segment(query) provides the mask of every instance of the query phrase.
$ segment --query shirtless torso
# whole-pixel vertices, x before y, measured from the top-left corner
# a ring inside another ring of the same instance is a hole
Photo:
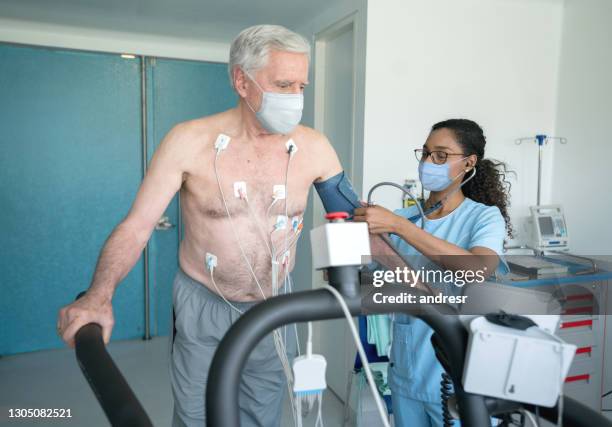
[[[205,264],[206,253],[214,254],[218,261],[214,273],[215,283],[227,299],[238,301],[250,301],[263,299],[254,277],[253,272],[268,297],[271,293],[271,250],[282,265],[282,256],[288,246],[290,257],[289,272],[295,261],[295,245],[299,234],[291,225],[291,218],[301,219],[305,209],[309,190],[313,182],[335,175],[341,168],[334,151],[325,137],[312,129],[300,126],[289,136],[272,135],[260,141],[253,141],[237,135],[239,127],[237,110],[230,110],[218,115],[182,124],[191,137],[182,144],[175,144],[175,149],[185,151],[181,156],[185,158],[181,189],[181,204],[184,223],[184,238],[180,245],[180,266],[186,273],[215,291]],[[217,156],[217,172],[232,220],[229,219],[217,183],[214,166],[216,152],[214,145],[219,133],[232,137],[229,146]],[[270,207],[273,201],[273,186],[285,184],[287,178],[287,198],[278,200]],[[246,182],[248,201],[234,197],[234,182]],[[275,230],[278,216],[285,215],[285,208],[289,222],[287,228]],[[290,160],[286,145],[291,138],[298,148]],[[237,237],[252,268],[252,274],[242,254]],[[281,267],[279,273],[279,284],[288,270]]]

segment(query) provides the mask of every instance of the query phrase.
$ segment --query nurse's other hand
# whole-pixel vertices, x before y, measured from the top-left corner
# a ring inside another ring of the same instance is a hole
[[[380,206],[371,206],[354,209],[354,221],[361,222],[367,222],[368,224],[369,232],[373,234],[392,233],[396,233],[403,218]]]

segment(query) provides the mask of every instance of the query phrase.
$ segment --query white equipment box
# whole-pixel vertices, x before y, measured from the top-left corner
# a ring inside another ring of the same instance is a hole
[[[368,227],[367,223],[363,222],[349,222],[339,221],[324,224],[311,230],[311,241],[313,264],[314,268],[318,270],[334,266],[353,266],[367,264],[368,260],[371,255]]]
[[[468,328],[469,332],[468,348],[463,377],[464,389],[468,392],[547,407],[554,407],[560,394],[561,387],[568,372],[576,349],[575,345],[567,344],[552,334],[536,326],[521,330],[495,324],[480,316],[471,321]]]

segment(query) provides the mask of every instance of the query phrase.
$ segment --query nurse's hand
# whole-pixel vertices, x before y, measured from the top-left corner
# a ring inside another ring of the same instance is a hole
[[[373,234],[392,233],[396,233],[399,227],[405,219],[395,214],[391,211],[380,206],[369,206],[355,209],[353,219],[357,222],[367,222],[368,224],[369,232]]]

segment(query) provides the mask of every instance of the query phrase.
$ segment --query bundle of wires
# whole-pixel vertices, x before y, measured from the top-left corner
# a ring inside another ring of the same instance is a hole
[[[229,145],[230,137],[220,134],[215,144],[216,153],[213,162],[215,176],[225,210],[231,225],[232,231],[239,247],[241,255],[264,300],[267,298],[242,245],[240,237],[236,231],[219,176],[217,164],[219,155]],[[297,423],[296,405],[293,394],[292,386],[294,382],[292,370],[287,356],[286,327],[284,337],[278,329],[273,331],[273,342],[287,380],[287,384],[294,423]],[[257,227],[263,238],[271,258],[272,274],[272,296],[278,295],[279,256],[271,240],[269,245],[264,231],[249,203],[245,187],[238,194],[241,199],[245,201],[250,214],[254,216]],[[226,299],[214,280],[214,268],[217,264],[217,258],[212,254],[206,254],[206,266],[210,273],[212,283],[218,293],[231,308],[242,314],[243,312]],[[285,178],[285,192],[284,196],[285,204],[285,218],[287,218],[287,200],[286,193],[290,163],[293,155],[298,149],[291,140],[286,143],[289,156]],[[290,262],[288,241],[285,234],[285,250],[280,256],[287,262],[287,271]],[[285,270],[285,291],[290,291],[292,286]],[[274,197],[272,202],[267,211],[267,217],[269,217],[270,209],[280,198]],[[292,244],[296,243],[300,233],[298,233]],[[294,326],[297,343],[297,326]]]

